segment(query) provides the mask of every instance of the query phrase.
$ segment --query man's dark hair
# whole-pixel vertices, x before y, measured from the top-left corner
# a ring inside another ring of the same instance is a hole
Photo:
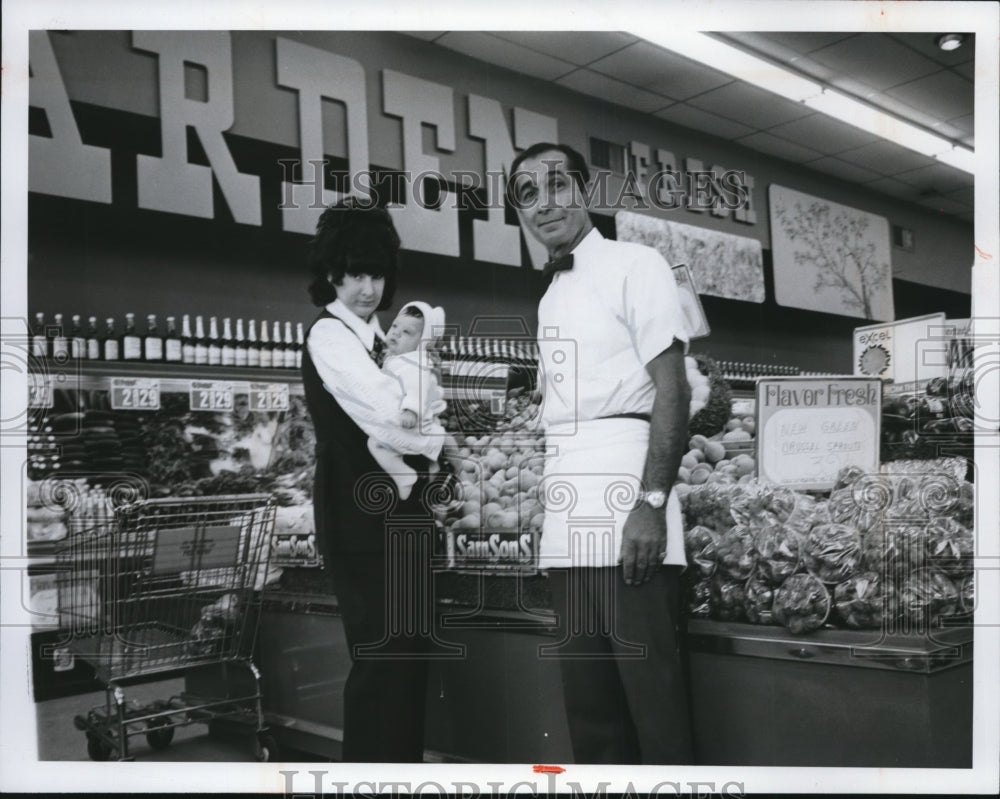
[[[517,209],[521,206],[514,195],[514,179],[517,175],[521,163],[527,159],[536,157],[544,152],[555,151],[565,154],[569,174],[575,179],[580,188],[585,190],[590,178],[590,174],[585,158],[576,150],[568,145],[546,142],[539,142],[516,155],[511,164],[505,188],[505,197],[507,204]]]
[[[346,274],[355,275],[367,274],[376,277],[384,277],[385,281],[381,302],[375,310],[384,310],[391,306],[397,285],[400,240],[388,211],[365,200],[348,198],[327,208],[320,217],[315,235],[310,244],[307,264],[312,278],[308,288],[313,304],[322,307],[335,300],[337,296],[335,283],[340,283]]]

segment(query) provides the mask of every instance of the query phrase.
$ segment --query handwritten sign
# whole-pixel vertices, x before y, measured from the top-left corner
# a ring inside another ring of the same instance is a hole
[[[775,484],[801,490],[826,490],[832,488],[841,468],[852,464],[868,471],[878,471],[882,386],[879,378],[811,378],[774,378],[758,380],[756,392],[758,471],[761,478]]]
[[[283,411],[289,409],[289,384],[273,383],[250,383],[249,402],[249,410],[254,411]]]
[[[160,406],[160,397],[159,380],[152,378],[137,378],[111,377],[110,382],[110,401],[112,410],[158,410]]]
[[[226,382],[210,381],[192,381],[190,389],[190,410],[195,411],[233,411],[233,393],[231,384]]]

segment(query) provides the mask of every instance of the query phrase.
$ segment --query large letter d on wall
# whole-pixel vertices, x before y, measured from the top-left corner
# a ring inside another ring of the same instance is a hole
[[[213,171],[236,222],[261,225],[259,177],[238,172],[222,135],[234,122],[231,40],[228,32],[152,31],[134,31],[132,41],[136,48],[159,54],[159,87],[162,145],[162,157],[137,155],[138,207],[213,219],[212,177]],[[185,92],[185,62],[203,66],[207,71],[207,97],[204,101],[189,99]],[[186,130],[189,125],[196,130],[211,167],[188,164]]]

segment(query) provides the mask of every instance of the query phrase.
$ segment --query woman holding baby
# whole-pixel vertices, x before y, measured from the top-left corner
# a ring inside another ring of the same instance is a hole
[[[422,349],[444,322],[443,310],[420,303],[405,305],[386,340],[375,312],[390,307],[396,289],[400,241],[387,211],[348,200],[326,209],[320,218],[309,254],[311,300],[323,310],[309,328],[302,363],[304,389],[317,440],[314,506],[317,540],[333,582],[353,664],[344,688],[343,761],[420,762],[422,758],[428,652],[431,648],[433,611],[430,572],[433,519],[424,502],[425,487],[446,439],[435,416],[445,407]]]

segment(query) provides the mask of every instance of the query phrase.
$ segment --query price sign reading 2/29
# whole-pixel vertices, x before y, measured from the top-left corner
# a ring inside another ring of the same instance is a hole
[[[289,384],[275,383],[250,383],[249,400],[249,410],[254,411],[284,411],[289,409]]]
[[[192,381],[190,391],[190,410],[195,411],[232,411],[234,406],[232,386],[229,382],[207,381]]]
[[[110,401],[112,410],[158,410],[160,406],[160,393],[159,380],[152,378],[135,378],[113,377],[110,380]]]

